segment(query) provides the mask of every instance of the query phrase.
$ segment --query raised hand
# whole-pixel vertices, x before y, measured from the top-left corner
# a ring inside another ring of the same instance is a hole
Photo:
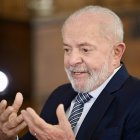
[[[29,131],[39,140],[75,140],[75,138],[72,130],[71,127],[70,123],[69,123],[64,111],[64,108],[62,104],[60,104],[57,109],[56,114],[57,112],[58,121],[59,121],[58,125],[52,125],[48,123],[47,123],[41,118],[38,115],[32,108],[28,108],[25,110],[21,111],[21,113],[23,116],[23,117],[29,128]]]
[[[7,102],[6,100],[2,100],[0,103],[0,140],[14,140],[16,136],[20,131],[26,127],[26,123],[23,120],[23,119],[22,115],[17,116],[17,112],[18,112],[23,102],[23,97],[21,93],[17,93],[13,104],[12,106],[7,106]]]

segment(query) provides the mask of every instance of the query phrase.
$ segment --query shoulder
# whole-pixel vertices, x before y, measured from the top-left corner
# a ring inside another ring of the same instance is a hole
[[[46,101],[43,107],[40,115],[43,119],[52,124],[56,124],[57,122],[56,112],[56,108],[57,108],[59,104],[65,102],[64,100],[69,99],[69,97],[73,94],[74,90],[72,89],[71,84],[67,83],[69,84],[64,84],[58,87],[51,93],[49,97]]]
[[[51,105],[49,106],[56,104],[57,105],[65,98],[69,98],[74,92],[75,94],[75,92],[72,87],[70,83],[66,83],[66,84],[61,85],[56,88],[49,96],[45,103],[45,107],[47,105]]]
[[[140,112],[140,79],[137,78],[130,75],[128,78],[121,87],[116,93],[117,93],[116,96],[117,98],[116,99],[118,102],[121,109],[125,109],[129,111],[131,110],[132,111],[134,107],[139,107],[135,110],[136,112],[136,110]]]
[[[120,97],[119,99],[123,100],[121,101],[125,100],[124,101],[128,100],[129,102],[133,102],[137,101],[138,98],[140,101],[140,79],[137,78],[130,75],[127,79],[121,86],[122,87],[118,90],[117,94],[118,92],[118,97]]]
[[[66,84],[61,85],[56,88],[53,92],[64,90],[73,90],[71,84],[70,83],[66,83]]]
[[[130,75],[126,82],[126,88],[130,90],[136,91],[140,91],[140,79]]]
[[[72,92],[74,91],[70,83],[66,83],[66,84],[61,85],[56,88],[51,94],[49,98],[53,96],[60,96],[61,94],[61,96],[67,92],[67,93]]]

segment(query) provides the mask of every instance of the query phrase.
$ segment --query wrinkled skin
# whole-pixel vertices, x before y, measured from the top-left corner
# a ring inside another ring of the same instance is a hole
[[[23,117],[29,128],[29,131],[39,140],[75,140],[75,138],[72,130],[71,127],[70,123],[69,123],[64,111],[63,105],[61,104],[60,104],[57,109],[56,114],[57,112],[58,121],[59,121],[58,125],[52,125],[46,122],[41,118],[39,116],[32,108],[28,108],[25,110],[21,111],[21,113],[23,116]]]
[[[22,115],[17,116],[17,112],[18,112],[21,106],[23,101],[23,97],[21,93],[17,93],[13,104],[12,106],[7,106],[7,102],[6,100],[2,100],[0,103],[0,140],[15,140],[16,136],[20,131],[26,127],[26,123],[23,120],[23,119]]]

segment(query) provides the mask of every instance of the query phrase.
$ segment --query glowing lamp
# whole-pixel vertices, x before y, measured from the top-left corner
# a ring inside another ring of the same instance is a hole
[[[0,72],[0,92],[2,92],[7,88],[9,80],[8,82],[8,76],[7,78],[6,74],[1,71]]]

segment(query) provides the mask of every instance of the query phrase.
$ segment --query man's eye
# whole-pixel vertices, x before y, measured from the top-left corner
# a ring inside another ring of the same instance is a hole
[[[64,49],[65,52],[69,52],[69,49],[65,48]]]
[[[84,52],[88,52],[89,50],[85,48],[83,48],[82,51]]]
[[[71,49],[65,48],[64,49],[65,54],[66,53],[70,53],[71,51]]]

